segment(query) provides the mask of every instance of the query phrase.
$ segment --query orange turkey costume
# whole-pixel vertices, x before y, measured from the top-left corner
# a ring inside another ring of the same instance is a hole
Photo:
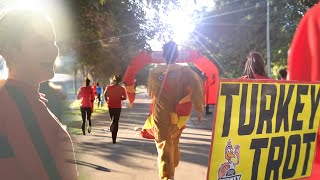
[[[148,92],[152,100],[152,111],[143,128],[141,135],[146,138],[155,139],[158,155],[159,177],[164,180],[171,179],[174,175],[175,169],[178,165],[180,160],[179,139],[183,129],[185,128],[185,125],[190,116],[193,104],[195,109],[198,113],[202,113],[203,109],[203,86],[200,77],[192,70],[188,67],[175,64],[171,64],[167,65],[161,65],[150,71],[148,82]]]

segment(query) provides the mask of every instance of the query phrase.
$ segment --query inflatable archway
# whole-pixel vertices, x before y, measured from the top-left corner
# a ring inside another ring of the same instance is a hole
[[[205,105],[212,104],[216,104],[216,95],[218,88],[219,72],[216,66],[206,57],[202,55],[196,50],[192,50],[188,51],[179,51],[179,56],[176,62],[179,63],[184,63],[191,62],[200,70],[205,74],[206,78],[204,83],[205,101]],[[147,64],[156,63],[165,63],[165,59],[162,56],[162,51],[157,51],[150,53],[145,52],[147,51],[142,51],[136,55],[130,63],[126,71],[123,79],[127,93],[130,104],[132,106],[135,99],[134,82],[135,77],[138,72]]]

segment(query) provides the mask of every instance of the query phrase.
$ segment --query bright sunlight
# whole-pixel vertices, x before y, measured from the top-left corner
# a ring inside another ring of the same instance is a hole
[[[191,35],[197,26],[198,20],[195,16],[195,11],[210,11],[214,6],[214,2],[211,0],[200,0],[195,3],[194,1],[186,0],[180,0],[180,5],[181,6],[177,7],[172,4],[169,4],[169,8],[165,11],[161,9],[157,12],[151,9],[147,9],[147,16],[151,19],[155,17],[155,14],[159,13],[160,22],[167,25],[167,29],[162,35],[169,37],[166,41],[171,40],[175,41],[178,44],[183,44],[192,38]],[[161,50],[161,45],[162,43],[156,40],[152,40],[149,42],[151,45],[153,50]]]
[[[2,56],[0,56],[0,80],[6,80],[8,77],[8,69],[6,65],[6,61],[4,60]]]
[[[9,0],[11,1],[7,1],[2,4],[0,4],[1,11],[3,11],[13,9],[22,9],[38,11],[44,11],[44,1],[38,0]],[[6,80],[8,77],[8,66],[7,68],[6,63],[5,58],[4,60],[2,56],[0,56],[0,79],[2,80]]]
[[[39,0],[12,0],[7,2],[6,8],[11,9],[23,9],[39,11],[44,11],[45,4],[43,4],[47,1]]]

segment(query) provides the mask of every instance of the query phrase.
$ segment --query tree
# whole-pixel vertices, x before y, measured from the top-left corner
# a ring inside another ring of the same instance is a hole
[[[170,32],[166,23],[159,20],[159,14],[171,8],[179,8],[181,5],[179,0],[155,0],[149,1],[149,5],[141,3],[143,1],[137,0],[107,0],[103,1],[93,0],[80,0],[78,17],[79,37],[79,42],[77,48],[79,55],[79,65],[88,72],[91,71],[95,79],[103,81],[114,73],[123,73],[132,57],[141,49],[151,49],[148,43],[150,39],[157,38],[162,41],[167,38],[164,32]],[[220,70],[223,77],[239,77],[243,72],[246,56],[251,49],[260,52],[266,57],[266,0],[247,0],[241,1],[230,0],[216,1],[216,6],[214,10],[209,12],[198,10],[198,26],[194,32],[194,37],[192,42],[185,45],[185,49],[194,48],[199,49],[202,53],[208,56],[217,66]],[[277,69],[286,65],[287,53],[293,34],[298,23],[305,11],[315,4],[318,0],[308,1],[300,0],[290,1],[292,0],[280,1],[270,0],[271,8],[270,20],[271,42],[271,60],[274,72],[276,74]],[[154,9],[156,13],[154,19],[147,19],[145,10],[147,6]]]
[[[243,71],[246,56],[251,49],[262,53],[266,57],[266,0],[254,0],[236,1],[226,0],[224,1],[216,1],[216,6],[215,10],[208,13],[201,19],[201,23],[195,31],[196,41],[195,45],[204,53],[209,55],[214,61],[223,73],[222,76],[227,77],[240,77]],[[282,66],[286,66],[287,52],[295,29],[303,14],[312,6],[318,2],[317,0],[308,1],[302,0],[289,1],[291,0],[280,1],[270,0],[271,7],[270,16],[271,51],[271,60],[274,70]]]
[[[152,27],[153,24],[146,20],[143,4],[140,4],[139,1],[131,0],[107,0],[103,1],[93,0],[80,0],[78,14],[76,14],[77,18],[79,33],[79,41],[76,48],[79,55],[78,68],[81,69],[86,69],[87,72],[91,71],[92,76],[97,80],[102,82],[109,78],[112,74],[117,73],[122,74],[125,70],[131,59],[142,49],[150,49],[150,47],[147,43],[147,40],[153,38],[156,27]]]

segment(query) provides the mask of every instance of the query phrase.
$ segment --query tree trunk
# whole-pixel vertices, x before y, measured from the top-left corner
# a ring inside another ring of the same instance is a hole
[[[73,72],[73,84],[75,95],[77,95],[77,70],[76,65],[74,65]]]

